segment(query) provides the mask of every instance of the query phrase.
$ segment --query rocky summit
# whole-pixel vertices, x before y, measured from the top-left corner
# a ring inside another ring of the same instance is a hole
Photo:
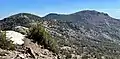
[[[19,26],[22,26],[30,29],[31,25],[35,24],[40,23],[51,36],[52,37],[53,37],[58,44],[58,53],[56,53],[52,52],[49,48],[51,47],[46,48],[42,48],[43,46],[43,45],[35,43],[32,41],[31,38],[24,39],[24,41],[29,40],[31,40],[30,43],[29,42],[28,46],[24,46],[25,42],[21,45],[17,46],[16,50],[12,51],[11,51],[0,49],[0,57],[2,58],[6,58],[10,59],[14,58],[15,59],[20,58],[24,59],[28,58],[28,59],[32,58],[44,59],[119,59],[120,57],[120,19],[116,19],[108,15],[107,13],[95,11],[96,10],[85,10],[70,14],[61,14],[51,13],[43,17],[40,17],[32,14],[26,13],[21,13],[14,15],[11,16],[7,18],[5,18],[1,20],[0,21],[1,30],[5,31],[12,30],[16,30],[15,28]],[[25,32],[25,29],[23,28],[19,28],[23,30],[21,31],[16,31],[19,32],[23,32],[28,33],[30,32]],[[24,34],[25,36],[28,34]],[[14,55],[14,56],[12,55],[13,53]],[[39,36],[39,33],[38,34]],[[44,33],[43,34],[44,36]],[[47,34],[46,35],[47,37]]]

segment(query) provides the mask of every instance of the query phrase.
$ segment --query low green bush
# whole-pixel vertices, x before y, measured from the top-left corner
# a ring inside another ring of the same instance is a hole
[[[10,50],[14,50],[15,48],[15,44],[14,46],[13,41],[9,40],[11,38],[6,38],[6,31],[2,31],[4,32],[0,32],[0,48],[3,49]]]
[[[56,53],[58,53],[58,46],[57,41],[46,31],[48,30],[44,30],[46,29],[40,24],[35,24],[37,25],[32,25],[30,29],[29,27],[29,33],[27,35],[28,38],[33,39],[33,41],[38,43],[39,44],[44,45],[44,47]]]

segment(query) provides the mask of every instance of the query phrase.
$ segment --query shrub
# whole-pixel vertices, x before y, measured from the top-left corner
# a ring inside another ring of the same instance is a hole
[[[33,39],[33,41],[38,43],[39,44],[44,45],[44,47],[56,53],[58,53],[58,45],[56,41],[55,42],[55,38],[54,40],[53,38],[45,29],[41,24],[36,24],[38,25],[32,25],[30,29],[29,27],[29,32],[27,36],[28,38]]]
[[[10,38],[6,38],[6,31],[2,31],[4,32],[0,32],[0,48],[8,50],[14,50],[15,48],[15,44],[14,46],[13,41],[9,40],[8,39]]]

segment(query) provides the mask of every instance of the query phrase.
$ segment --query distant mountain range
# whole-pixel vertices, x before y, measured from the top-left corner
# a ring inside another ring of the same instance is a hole
[[[2,20],[0,20],[0,24],[2,29],[10,30],[16,26],[29,26],[30,23],[38,22],[42,21],[44,26],[45,25],[49,27],[46,28],[49,29],[51,34],[57,38],[58,38],[60,46],[65,45],[63,46],[67,46],[74,47],[75,45],[75,52],[78,54],[82,54],[86,52],[86,56],[88,54],[95,55],[99,55],[103,56],[103,55],[108,57],[112,59],[113,58],[119,58],[120,52],[120,19],[117,19],[113,18],[107,14],[102,12],[100,12],[93,10],[84,10],[75,13],[66,15],[62,14],[51,13],[45,16],[46,17],[41,17],[31,14],[25,13],[21,13],[14,15],[11,16]],[[47,23],[48,24],[44,24],[46,21]],[[72,51],[71,53],[73,53]]]
[[[62,14],[51,13],[47,15],[44,17],[40,17],[32,14],[26,13],[21,13],[14,15],[11,16],[7,18],[5,18],[2,20],[0,22],[6,23],[7,25],[7,22],[10,26],[13,25],[11,26],[18,25],[22,25],[32,22],[42,20],[55,20],[66,21],[76,23],[84,22],[95,25],[101,25],[106,23],[106,22],[116,25],[114,24],[118,24],[119,26],[119,22],[120,20],[110,17],[108,14],[101,12],[100,12],[93,10],[84,10],[82,11],[81,11],[71,14],[66,15]],[[10,21],[11,24],[9,24]]]

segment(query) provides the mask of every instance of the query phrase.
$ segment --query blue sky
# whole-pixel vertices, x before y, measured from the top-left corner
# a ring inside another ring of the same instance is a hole
[[[43,16],[49,13],[57,13],[68,14],[76,12],[83,10],[89,9],[92,10],[96,10],[101,12],[105,12],[109,14],[109,15],[113,17],[118,18],[120,19],[120,0],[0,0],[0,18],[3,18],[17,13],[26,12],[35,14],[41,16]]]

